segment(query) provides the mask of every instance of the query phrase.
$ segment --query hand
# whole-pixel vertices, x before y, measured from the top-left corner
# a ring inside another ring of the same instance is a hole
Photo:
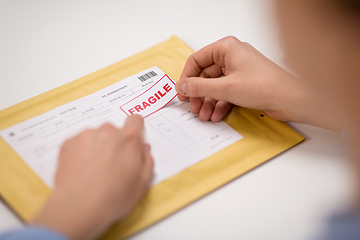
[[[300,121],[299,113],[296,107],[305,97],[306,90],[301,81],[268,59],[249,44],[238,40],[234,37],[227,37],[207,46],[190,56],[187,61],[179,81],[177,82],[176,87],[181,101],[185,101],[190,97],[191,107],[193,112],[198,113],[201,120],[206,121],[210,120],[216,122],[221,120],[228,111],[232,104],[243,107],[261,110],[265,111],[269,116],[282,121]]]
[[[48,200],[33,221],[33,224],[42,225],[58,231],[73,239],[92,239],[102,233],[109,225],[125,216],[136,204],[148,188],[152,176],[153,160],[150,154],[150,145],[143,143],[143,118],[137,114],[127,118],[123,129],[118,129],[109,124],[105,124],[96,130],[86,130],[75,137],[66,141],[61,149],[58,168],[55,180],[55,188]]]

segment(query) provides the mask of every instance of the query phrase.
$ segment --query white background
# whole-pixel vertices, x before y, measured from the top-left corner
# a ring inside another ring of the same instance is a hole
[[[273,17],[271,2],[267,0],[228,0],[216,1],[204,0],[158,1],[71,0],[54,1],[0,0],[0,109],[3,109],[93,72],[148,48],[167,39],[174,33],[195,50],[228,35],[232,35],[250,43],[275,62],[281,64],[283,58]],[[351,195],[351,176],[343,142],[338,134],[306,125],[291,123],[292,126],[307,138],[306,142],[286,152],[239,178],[135,236],[131,240],[156,239],[247,239],[282,239],[291,240],[316,238],[325,230],[328,217],[335,212],[346,207]],[[4,203],[0,201],[0,232],[22,225],[20,221]]]

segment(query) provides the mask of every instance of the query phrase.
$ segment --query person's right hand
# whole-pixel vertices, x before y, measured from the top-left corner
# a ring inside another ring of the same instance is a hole
[[[181,101],[185,101],[190,98],[193,113],[198,113],[201,120],[206,121],[210,120],[216,122],[221,120],[230,108],[232,104],[243,107],[262,110],[271,117],[283,121],[298,121],[298,112],[294,112],[295,103],[299,103],[304,98],[305,90],[300,80],[283,69],[267,58],[248,43],[239,41],[236,37],[227,37],[203,48],[190,56],[187,61],[179,81],[177,82],[176,87]]]
[[[60,232],[73,240],[84,240],[96,238],[112,224],[126,216],[140,199],[149,187],[153,171],[153,161],[150,151],[150,146],[143,141],[144,129],[143,117],[137,115],[132,115],[126,119],[125,126],[121,129],[116,128],[110,124],[105,124],[97,129],[89,129],[66,141],[60,151],[58,168],[55,179],[55,187],[52,193],[42,208],[32,222],[33,224],[47,227]]]

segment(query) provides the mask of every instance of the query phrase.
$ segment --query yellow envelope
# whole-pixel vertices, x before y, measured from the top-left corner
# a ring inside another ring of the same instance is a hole
[[[235,107],[224,120],[228,124],[242,135],[242,139],[224,149],[151,188],[146,195],[128,217],[114,225],[101,239],[122,239],[134,234],[164,218],[263,163],[282,152],[302,142],[305,138],[283,123],[275,120],[258,111]],[[0,111],[0,130],[11,126],[41,114],[62,105],[95,92],[150,67],[157,66],[175,80],[179,79],[182,70],[188,56],[193,53],[192,49],[175,36],[168,40],[140,53],[86,76],[23,102],[4,110]],[[51,191],[4,140],[0,138],[0,194],[15,211],[27,222],[31,219],[44,202]]]

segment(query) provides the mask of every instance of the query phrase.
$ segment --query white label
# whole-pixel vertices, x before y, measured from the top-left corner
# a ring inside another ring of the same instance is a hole
[[[146,101],[150,102],[150,98],[161,91],[162,96],[156,103],[139,110],[141,115],[146,116],[145,123],[145,139],[151,146],[151,150],[154,160],[154,176],[152,184],[158,183],[166,179],[237,141],[241,139],[241,135],[222,121],[217,123],[201,121],[198,115],[191,112],[190,102],[181,102],[175,97],[174,82],[162,71],[156,66],[132,76],[87,96],[63,105],[38,116],[0,131],[0,135],[48,186],[53,187],[59,152],[64,141],[87,128],[96,128],[107,122],[117,127],[122,127],[128,115],[132,113],[136,106]]]

